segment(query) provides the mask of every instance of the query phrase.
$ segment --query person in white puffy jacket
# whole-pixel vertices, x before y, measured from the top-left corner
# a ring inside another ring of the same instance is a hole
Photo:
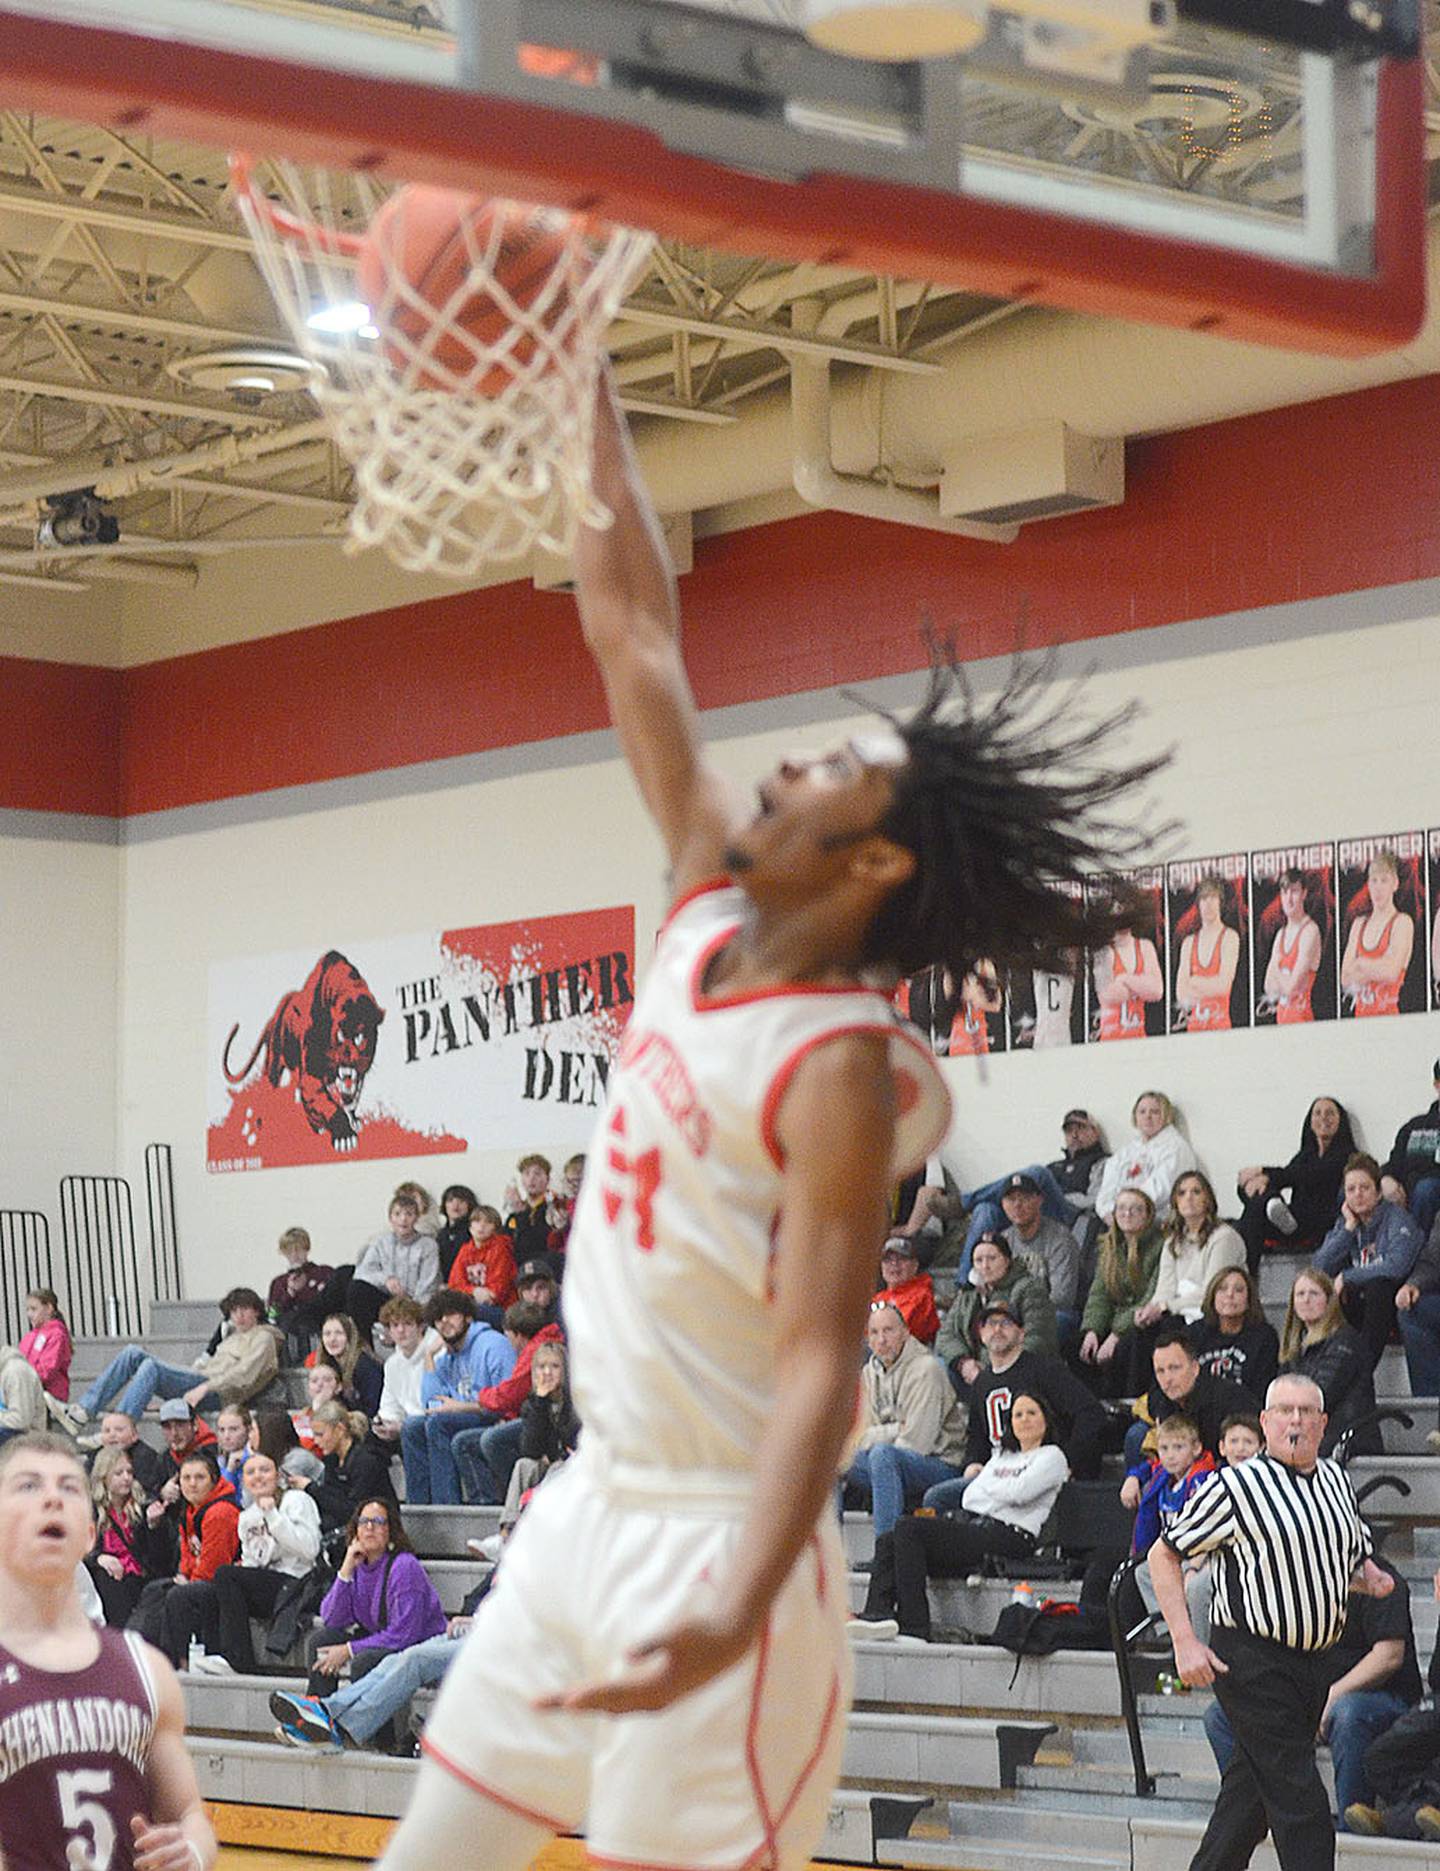
[[[239,1563],[218,1568],[213,1582],[214,1610],[203,1631],[206,1655],[199,1666],[212,1674],[257,1672],[250,1627],[250,1617],[269,1618],[287,1584],[311,1571],[320,1553],[321,1530],[318,1506],[303,1487],[285,1487],[273,1458],[256,1451],[247,1458],[242,1478],[247,1502],[238,1519]]]
[[[1176,1112],[1167,1095],[1151,1089],[1140,1094],[1132,1110],[1133,1136],[1118,1146],[1106,1162],[1096,1200],[1096,1210],[1105,1222],[1111,1221],[1117,1196],[1123,1188],[1136,1187],[1149,1194],[1161,1222],[1169,1219],[1171,1195],[1177,1178],[1198,1165],[1192,1146],[1175,1125]]]
[[[1245,1267],[1245,1245],[1239,1234],[1229,1223],[1219,1220],[1216,1192],[1203,1172],[1191,1169],[1178,1176],[1172,1191],[1174,1213],[1168,1228],[1153,1298],[1136,1310],[1135,1325],[1144,1328],[1170,1313],[1193,1325],[1202,1318],[1206,1293],[1212,1280],[1227,1269]]]
[[[866,1606],[850,1626],[855,1635],[930,1641],[930,1618],[927,1585],[930,1576],[965,1576],[989,1556],[1028,1558],[1070,1472],[1063,1452],[1053,1441],[1048,1409],[1043,1399],[1022,1391],[1012,1401],[1009,1426],[998,1451],[967,1486],[963,1506],[952,1517],[902,1517],[893,1534],[877,1539]]]

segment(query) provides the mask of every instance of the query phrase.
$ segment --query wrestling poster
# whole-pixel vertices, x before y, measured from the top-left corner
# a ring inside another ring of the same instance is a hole
[[[207,1167],[214,1173],[463,1152],[473,1147],[535,1148],[555,1155],[584,1148],[634,999],[634,907],[618,907],[452,931],[340,943],[337,947],[220,962],[210,969],[207,1035]]]
[[[1070,967],[1059,969],[1034,969],[1011,973],[1008,979],[1007,1003],[1011,1049],[1037,1051],[1083,1044],[1087,1027],[1087,992],[1089,973],[1079,952],[1075,953]],[[1078,899],[1081,887],[1072,885],[1070,893]]]
[[[1338,958],[1336,939],[1335,846],[1330,842],[1252,852],[1250,859],[1252,923],[1252,1001],[1255,1026],[1301,1024],[1338,1017]]]
[[[1429,971],[1431,986],[1431,1007],[1440,1011],[1440,829],[1432,828],[1428,833],[1428,877],[1429,889],[1428,900],[1431,922],[1429,940]]]
[[[1169,863],[1165,869],[1170,952],[1170,1031],[1189,1035],[1225,1031],[1251,1024],[1248,862],[1245,852]]]
[[[933,1051],[940,1057],[981,1056],[1006,1051],[1005,996],[992,963],[983,962],[957,986],[950,971],[939,964],[930,967],[904,981],[894,997],[897,1009],[927,1036]]]
[[[1118,931],[1111,943],[1090,953],[1089,1038],[1104,1043],[1162,1035],[1166,1030],[1166,896],[1162,866],[1149,866],[1121,871],[1115,875],[1140,902],[1133,926]],[[1096,894],[1109,898],[1110,890],[1102,883],[1094,885]]]
[[[1426,1010],[1427,1000],[1426,834],[1417,830],[1341,840],[1337,849],[1340,938],[1341,1019],[1387,1017]]]

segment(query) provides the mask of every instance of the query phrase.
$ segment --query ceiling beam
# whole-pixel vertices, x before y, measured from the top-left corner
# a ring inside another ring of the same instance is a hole
[[[677,308],[639,302],[632,298],[624,303],[617,315],[617,324],[650,325],[670,332],[683,331],[693,335],[718,339],[739,350],[778,350],[784,355],[797,355],[836,362],[856,363],[883,370],[921,375],[935,375],[942,368],[930,359],[887,351],[883,346],[837,338],[808,338],[777,322],[747,323],[738,319],[710,318],[686,313]]]
[[[69,401],[249,429],[273,429],[280,426],[278,419],[253,412],[182,401],[154,394],[124,392],[110,386],[46,380],[26,375],[0,374],[0,390],[30,397]]]
[[[177,339],[207,350],[228,342],[273,348],[281,341],[282,329],[279,324],[265,332],[170,318],[160,313],[86,303],[63,297],[58,298],[32,291],[0,290],[0,310],[52,317],[67,326],[92,323],[118,331],[128,331]]]
[[[104,229],[248,254],[253,251],[249,235],[236,227],[226,227],[217,223],[123,207],[111,202],[86,200],[77,194],[58,195],[16,184],[0,186],[0,212],[16,212],[48,220],[85,223],[98,230]]]

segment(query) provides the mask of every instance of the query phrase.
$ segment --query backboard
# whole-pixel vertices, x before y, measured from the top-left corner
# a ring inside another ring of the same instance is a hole
[[[1406,342],[1423,317],[1425,162],[1418,0],[1092,0],[1009,0],[991,8],[981,40],[966,58],[887,61],[844,57],[811,44],[803,29],[820,0],[0,0],[0,106],[395,176],[409,176],[589,210],[697,246],[961,285],[984,294],[1204,329],[1299,348],[1354,354]],[[1098,49],[1073,23],[1106,12],[1126,26]]]

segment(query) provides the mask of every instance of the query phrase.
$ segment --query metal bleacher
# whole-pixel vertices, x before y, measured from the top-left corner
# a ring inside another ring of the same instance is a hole
[[[992,1871],[1042,1862],[1067,1871],[1179,1871],[1189,1864],[1219,1783],[1201,1725],[1206,1694],[1157,1694],[1164,1655],[1140,1654],[1130,1661],[1154,1794],[1136,1796],[1115,1662],[1107,1652],[1062,1652],[1018,1662],[1009,1652],[981,1642],[938,1642],[920,1649],[862,1640],[855,1645],[855,1694],[838,1790],[816,1856],[830,1862]],[[184,1673],[190,1748],[206,1798],[240,1805],[387,1818],[405,1809],[415,1761],[365,1752],[310,1756],[276,1742],[267,1697],[276,1686],[301,1686],[295,1676],[213,1677]],[[1392,1346],[1378,1376],[1382,1403],[1411,1406],[1413,1428],[1385,1425],[1387,1455],[1356,1459],[1349,1469],[1358,1486],[1379,1474],[1403,1477],[1410,1494],[1378,1493],[1373,1509],[1393,1523],[1386,1550],[1409,1583],[1422,1665],[1435,1645],[1438,1613],[1429,1584],[1440,1558],[1440,1463],[1423,1441],[1437,1419],[1432,1401],[1411,1405],[1402,1356]],[[408,1508],[405,1523],[448,1611],[455,1611],[486,1568],[465,1545],[496,1530],[497,1510],[474,1507]],[[934,1581],[931,1611],[939,1634],[989,1632],[1014,1587],[1008,1579]],[[185,1364],[203,1349],[217,1317],[212,1303],[170,1302],[152,1305],[146,1342],[162,1357]],[[1409,1865],[1440,1867],[1438,1848],[1341,1836],[1341,1871],[1378,1871]],[[873,1539],[868,1515],[849,1513],[843,1522],[852,1606],[862,1603]],[[1276,1322],[1298,1261],[1277,1255],[1264,1268],[1263,1297]],[[78,1341],[73,1376],[86,1382],[115,1347],[109,1340]],[[1079,1595],[1079,1579],[1045,1581],[1044,1591],[1061,1598]],[[299,1374],[289,1372],[278,1387],[300,1400]],[[1260,1871],[1276,1864],[1267,1844],[1253,1860]]]

